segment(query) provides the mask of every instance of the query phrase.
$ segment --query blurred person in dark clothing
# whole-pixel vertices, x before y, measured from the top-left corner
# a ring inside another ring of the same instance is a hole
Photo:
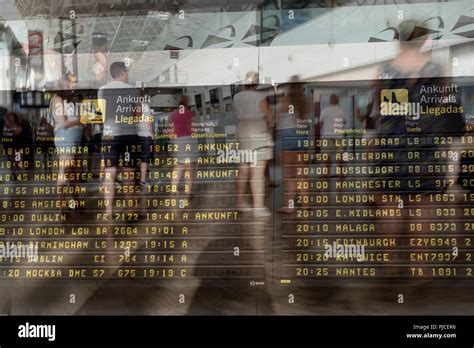
[[[105,116],[103,136],[103,148],[108,149],[104,156],[105,168],[104,172],[105,176],[104,180],[105,190],[104,198],[106,202],[106,208],[107,218],[111,221],[113,210],[115,191],[115,185],[119,166],[123,176],[123,185],[128,189],[124,189],[127,199],[131,198],[132,193],[135,180],[133,174],[139,166],[141,162],[139,149],[140,145],[137,129],[137,124],[140,116],[142,118],[140,96],[139,91],[128,84],[128,70],[124,62],[113,62],[110,67],[110,74],[113,79],[109,84],[103,86],[99,89],[98,96],[99,100],[105,100]],[[128,206],[127,209],[130,210],[134,207]]]
[[[13,112],[7,112],[4,123],[3,132],[3,142],[11,167],[11,171],[14,177],[14,180],[18,179],[18,175],[27,170],[33,169],[34,143],[33,138],[32,129],[28,122],[21,117],[20,114]]]
[[[8,111],[6,108],[0,107],[0,130],[3,130],[5,121],[5,118]]]
[[[306,120],[308,112],[308,102],[301,84],[300,85],[298,76],[294,76],[284,88],[284,95],[278,105],[277,113],[275,142],[276,146],[276,153],[281,156],[281,165],[283,169],[283,203],[279,211],[281,213],[291,214],[295,212],[295,202],[297,185],[297,181],[298,155],[303,154],[302,147],[298,144],[308,138],[304,135],[300,135],[300,132],[305,132],[308,128],[304,121]]]
[[[384,189],[378,196],[377,209],[393,209],[399,213],[397,221],[390,223],[381,219],[378,225],[378,232],[384,231],[393,237],[400,238],[408,233],[409,222],[417,222],[425,233],[430,232],[428,224],[439,219],[434,213],[434,209],[428,209],[430,202],[430,194],[446,192],[450,185],[440,185],[441,180],[457,174],[438,171],[434,174],[426,168],[431,166],[448,164],[448,158],[435,155],[441,150],[450,150],[450,145],[433,142],[435,137],[452,137],[454,144],[464,131],[462,112],[462,106],[449,100],[458,100],[459,96],[450,79],[446,78],[442,67],[431,60],[431,52],[425,49],[430,40],[429,30],[415,20],[407,20],[399,24],[399,54],[392,60],[380,66],[375,84],[374,104],[376,119],[376,136],[380,138],[398,139],[399,143],[389,146],[397,155],[396,160],[390,159],[377,161],[376,165],[383,167],[396,165],[399,169],[396,173],[377,176],[379,180],[387,179],[396,180],[400,184],[396,187]],[[400,198],[398,202],[383,202],[382,196],[391,193],[398,194]],[[408,261],[403,259],[401,251],[393,250],[392,262]],[[408,209],[402,209],[407,205],[423,215],[412,216],[407,213]],[[392,272],[395,276],[407,270],[395,267]],[[425,110],[446,110],[443,114]],[[421,139],[419,144],[413,145],[413,138]],[[417,156],[416,160],[411,157],[416,150]],[[408,193],[417,200],[409,200]],[[415,165],[420,170],[412,170]],[[420,107],[424,107],[424,114]]]

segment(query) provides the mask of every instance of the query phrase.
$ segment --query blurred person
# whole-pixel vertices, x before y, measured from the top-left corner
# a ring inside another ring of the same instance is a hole
[[[154,117],[149,104],[145,101],[149,98],[143,89],[141,95],[145,99],[141,104],[141,109],[142,119],[136,124],[137,132],[141,146],[141,152],[140,175],[139,179],[143,194],[141,202],[141,213],[144,213],[146,209],[146,202],[147,182],[149,163],[152,157],[154,141]]]
[[[327,170],[327,174],[331,177],[331,167],[333,154],[333,150],[335,145],[335,139],[344,136],[338,133],[346,128],[347,120],[347,116],[344,112],[339,106],[339,98],[336,94],[332,94],[329,101],[330,105],[323,109],[319,118],[319,122],[321,129],[321,139],[328,139],[328,148],[326,149],[328,154]],[[339,167],[342,167],[342,161],[339,161]]]
[[[18,180],[18,175],[24,172],[25,169],[29,169],[32,164],[33,146],[33,137],[31,129],[28,123],[21,118],[20,114],[13,112],[7,112],[4,123],[3,134],[3,140],[5,151],[7,154],[11,167],[11,171],[14,180]]]
[[[19,144],[19,148],[18,152],[21,153],[21,157],[20,165],[23,171],[27,171],[31,170],[34,171],[34,140],[35,138],[33,129],[29,121],[23,117],[20,116],[20,126],[22,130],[17,139]]]
[[[107,78],[107,54],[104,52],[107,52],[107,45],[104,39],[104,41],[94,45],[92,55],[93,53],[93,60],[96,62],[93,64],[92,71],[94,76],[94,80],[95,80],[97,84],[101,85],[106,82]]]
[[[104,126],[102,143],[107,152],[104,156],[105,169],[104,170],[104,198],[106,206],[106,218],[110,221],[112,218],[118,167],[121,167],[125,195],[127,199],[131,199],[134,189],[134,173],[140,162],[138,155],[138,149],[140,142],[137,133],[136,123],[141,113],[140,95],[138,91],[128,84],[129,76],[128,70],[124,62],[113,62],[110,67],[110,74],[113,80],[99,89],[98,95],[98,99],[105,99],[106,105]],[[133,207],[127,206],[128,211]]]
[[[67,213],[67,207],[65,196],[61,193],[68,184],[76,185],[78,181],[73,179],[73,173],[77,171],[77,166],[75,162],[76,156],[72,153],[72,149],[80,146],[83,132],[83,128],[80,122],[80,115],[73,101],[74,95],[73,90],[76,84],[74,79],[72,79],[67,76],[63,76],[59,83],[60,90],[56,91],[53,96],[50,103],[50,110],[54,124],[54,142],[59,161],[59,167],[57,187],[58,191],[58,198],[61,203],[61,209],[63,213]],[[76,199],[76,194],[72,196]]]
[[[371,117],[371,115],[373,111],[373,101],[367,104],[365,113],[363,115],[361,112],[360,108],[355,109],[355,116],[357,120],[361,123],[361,127],[365,130],[364,134],[369,133],[375,133],[375,121],[373,117]]]
[[[17,170],[15,162],[15,141],[16,135],[20,133],[21,129],[18,115],[7,111],[5,115],[3,120],[2,137],[2,141],[4,149],[4,153],[6,154],[11,166],[11,171],[14,177],[14,180],[16,180],[16,174]]]
[[[91,130],[91,132],[93,140],[94,148],[94,152],[95,154],[94,159],[97,158],[99,159],[99,174],[94,173],[94,176],[99,176],[97,177],[102,178],[104,177],[105,169],[105,165],[103,156],[102,151],[101,152],[102,146],[103,124],[93,124]],[[97,166],[93,166],[94,168]]]
[[[361,127],[364,131],[362,135],[362,139],[368,139],[376,137],[376,120],[374,117],[374,101],[372,100],[367,104],[365,112],[362,114],[360,108],[356,108],[355,113],[355,118],[360,121]],[[376,149],[372,146],[367,146],[359,149],[354,150],[361,153],[374,151]],[[369,166],[372,164],[368,164]]]
[[[381,209],[393,207],[408,202],[408,194],[416,195],[417,199],[409,203],[410,208],[421,208],[422,216],[408,216],[407,209],[401,209],[401,219],[395,223],[381,223],[378,227],[378,231],[388,232],[390,236],[400,237],[407,232],[409,222],[416,221],[422,225],[424,233],[429,232],[428,223],[440,218],[434,215],[434,209],[426,209],[430,205],[429,194],[443,192],[448,188],[436,184],[437,180],[443,179],[456,174],[439,172],[434,175],[425,168],[429,165],[441,165],[447,163],[447,159],[441,156],[435,157],[435,151],[443,149],[449,151],[449,147],[429,142],[430,136],[451,136],[456,139],[465,132],[460,104],[454,103],[444,103],[433,97],[447,97],[452,94],[456,95],[455,91],[430,92],[426,90],[427,85],[440,87],[452,85],[444,76],[442,67],[431,60],[431,52],[424,49],[430,41],[429,30],[415,20],[407,20],[399,24],[399,53],[394,59],[380,66],[375,84],[376,131],[377,137],[401,139],[400,144],[392,148],[398,155],[396,161],[400,168],[397,174],[391,174],[389,178],[399,180],[400,186],[394,189],[386,189],[379,195],[377,206]],[[397,115],[389,108],[395,104],[421,104],[423,99],[428,101],[422,104],[430,110],[440,106],[450,107],[457,112],[442,115],[428,114],[422,115],[407,111]],[[400,202],[383,203],[381,199],[381,195],[393,192],[400,195]],[[377,161],[378,166],[394,165],[394,160]],[[423,141],[414,147],[407,142],[414,137]],[[400,262],[401,254],[396,251],[391,261]],[[422,170],[413,172],[408,169],[414,164],[419,165]],[[415,160],[409,157],[413,148],[420,156]],[[397,268],[392,273],[398,274]],[[459,143],[454,139],[453,144]],[[396,91],[403,91],[403,95]]]
[[[5,122],[5,118],[8,111],[6,108],[2,107],[0,107],[0,131],[4,132],[3,131],[3,130]]]
[[[296,184],[296,175],[298,164],[298,155],[304,153],[298,145],[298,141],[308,139],[303,135],[299,135],[298,132],[307,131],[307,127],[304,123],[307,117],[308,109],[308,103],[298,77],[293,77],[288,85],[284,88],[284,95],[278,105],[276,127],[276,153],[281,155],[281,164],[284,174],[283,179],[283,202],[282,206],[279,210],[280,213],[286,213],[290,214],[295,212]],[[285,165],[289,166],[285,170]]]
[[[382,107],[391,104],[401,103],[395,99],[399,98],[393,91],[391,95],[392,100],[387,100],[386,93],[382,99],[381,95],[384,91],[403,90],[407,91],[408,102],[418,102],[423,98],[431,101],[423,104],[432,107],[436,107],[442,105],[447,106],[452,105],[458,110],[460,106],[455,103],[443,104],[430,97],[434,96],[441,97],[448,97],[450,93],[457,94],[453,91],[446,91],[439,93],[431,93],[424,91],[426,86],[452,86],[450,79],[444,78],[444,71],[440,65],[431,61],[431,51],[423,49],[432,40],[428,37],[429,31],[414,20],[407,20],[399,24],[399,54],[391,61],[379,67],[378,78],[375,87],[375,101],[378,116],[376,130],[377,135],[386,136],[401,136],[405,142],[399,146],[407,146],[406,139],[413,135],[427,136],[431,135],[448,134],[461,135],[464,131],[464,123],[462,115],[458,112],[443,116],[428,114],[422,116],[410,115],[394,117],[390,115],[383,115]],[[434,178],[425,173],[421,173],[414,176],[424,177],[420,191],[426,191],[437,190]],[[434,158],[432,145],[421,145],[426,163],[435,163],[441,160]],[[400,160],[404,163],[410,162],[406,151],[402,151]],[[410,177],[407,166],[402,166],[401,176]]]
[[[178,150],[176,156],[177,160],[176,171],[176,175],[173,175],[172,182],[173,192],[176,194],[180,193],[178,187],[183,173],[185,173],[185,177],[184,177],[187,193],[191,195],[193,173],[192,172],[194,163],[196,162],[198,153],[197,139],[192,136],[192,125],[195,115],[194,111],[190,110],[188,106],[188,99],[186,96],[182,96],[179,101],[179,106],[170,116],[173,128],[173,137],[170,143],[178,145]],[[186,152],[186,146],[189,145],[191,150],[190,152]]]
[[[265,170],[268,160],[272,159],[273,145],[273,141],[269,129],[272,122],[270,109],[265,94],[256,90],[258,86],[259,78],[257,72],[247,72],[245,79],[245,85],[244,90],[235,95],[233,101],[233,108],[237,121],[237,136],[239,140],[239,151],[251,152],[252,156],[242,156],[246,161],[240,161],[239,170],[239,179],[237,183],[237,208],[243,212],[253,210],[254,217],[265,217],[271,215],[265,204]],[[252,208],[247,205],[245,201],[245,194],[248,182],[251,189],[253,204]],[[248,158],[253,158],[256,157],[255,163],[248,162]]]
[[[137,132],[142,146],[141,153],[140,176],[140,183],[142,186],[146,185],[148,172],[149,162],[152,156],[154,137],[154,117],[149,104],[146,102],[141,102],[141,112],[143,116],[143,120],[137,122]],[[146,99],[147,95],[143,90],[141,96]]]

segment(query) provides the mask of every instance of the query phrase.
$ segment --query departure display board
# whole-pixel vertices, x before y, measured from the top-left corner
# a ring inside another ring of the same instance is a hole
[[[469,120],[469,105],[462,104],[474,91],[469,86],[435,79],[395,86],[383,78],[354,89],[336,84],[330,88],[313,83],[289,83],[273,89],[266,85],[246,84],[233,97],[229,114],[222,117],[203,115],[185,94],[176,97],[177,106],[156,112],[150,106],[150,93],[115,81],[97,91],[97,95],[81,99],[53,91],[51,119],[34,128],[35,141],[17,137],[15,127],[27,128],[13,116],[4,127],[1,172],[1,277],[6,284],[35,284],[46,282],[54,287],[104,284],[137,287],[147,283],[160,287],[200,286],[260,289],[266,293],[338,286],[382,284],[393,288],[428,283],[443,285],[454,279],[469,284],[473,276],[473,141]],[[230,94],[231,86],[220,88],[223,95]]]

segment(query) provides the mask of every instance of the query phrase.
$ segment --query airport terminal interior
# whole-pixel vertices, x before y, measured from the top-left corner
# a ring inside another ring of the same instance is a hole
[[[474,170],[474,1],[470,0],[81,0],[0,0],[0,125],[3,132],[0,147],[0,314],[224,315],[393,314],[473,314]]]

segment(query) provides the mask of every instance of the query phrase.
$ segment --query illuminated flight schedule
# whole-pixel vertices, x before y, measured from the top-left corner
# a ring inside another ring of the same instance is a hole
[[[286,163],[285,167],[297,166],[295,178],[297,190],[296,202],[300,203],[294,215],[283,220],[282,237],[283,268],[281,283],[290,283],[292,279],[314,280],[328,278],[395,278],[400,279],[423,278],[472,278],[472,230],[473,208],[472,179],[459,177],[456,173],[471,173],[472,165],[462,164],[464,159],[472,159],[472,144],[473,136],[421,136],[413,135],[409,137],[379,137],[348,139],[321,139],[301,141],[301,152],[297,157],[297,163]],[[334,158],[334,168],[326,165],[330,157]]]

